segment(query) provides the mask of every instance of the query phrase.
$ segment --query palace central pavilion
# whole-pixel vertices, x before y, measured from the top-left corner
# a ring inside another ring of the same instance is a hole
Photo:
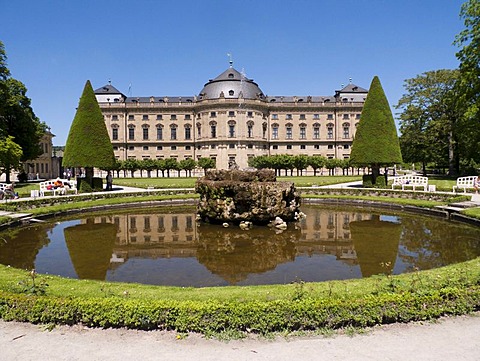
[[[248,159],[259,155],[291,154],[320,155],[325,157],[342,159],[349,158],[353,138],[368,91],[351,83],[331,96],[266,96],[257,84],[235,69],[230,62],[230,67],[214,79],[208,81],[196,96],[128,97],[109,84],[94,91],[100,105],[117,160],[175,158],[179,161],[183,159],[207,157],[215,159],[217,169],[227,169],[233,160],[241,168],[248,168]]]

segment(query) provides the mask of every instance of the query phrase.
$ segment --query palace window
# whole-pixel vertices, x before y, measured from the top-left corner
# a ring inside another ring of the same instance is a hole
[[[172,140],[176,140],[177,138],[177,126],[175,125],[171,125],[170,128],[170,132],[171,134],[170,139]]]
[[[129,140],[134,140],[135,138],[135,128],[133,127],[129,127],[128,132],[128,136]]]
[[[300,139],[306,139],[306,126],[307,125],[304,124],[300,125]]]
[[[317,120],[321,119],[320,118],[319,114],[313,114],[313,119]]]
[[[333,114],[328,114],[327,117],[328,120],[333,120]]]
[[[235,111],[229,111],[228,114],[229,117],[235,117]]]
[[[274,120],[278,120],[278,114],[272,114],[271,119]]]
[[[350,136],[350,125],[348,123],[344,123],[343,126],[343,137],[344,139],[348,139]]]
[[[173,113],[170,117],[171,120],[177,120],[177,116],[174,114]]]
[[[112,140],[118,140],[118,128],[113,128],[112,131]]]
[[[216,123],[212,123],[211,125],[210,123],[211,137],[212,138],[216,138]]]
[[[286,148],[287,150],[291,150],[292,149],[292,145],[287,145]]]
[[[145,126],[142,130],[143,134],[143,140],[148,140],[149,138],[149,129],[146,127]]]
[[[253,137],[253,124],[247,124],[247,137],[249,138]]]
[[[143,115],[142,118],[142,120],[148,120],[149,118],[149,116],[147,115]]]
[[[292,120],[292,114],[286,114],[286,120]]]
[[[157,114],[156,119],[157,120],[162,120],[163,118],[161,114]]]
[[[229,123],[229,137],[235,137],[235,124]]]
[[[305,120],[306,118],[305,114],[300,114],[299,120],[300,119],[301,120]]]
[[[315,139],[319,139],[320,137],[320,125],[317,123],[316,122],[313,126],[313,138]]]
[[[191,127],[190,125],[186,125],[185,128],[185,138],[186,140],[190,140],[191,138]]]
[[[333,139],[334,134],[333,133],[333,126],[332,124],[328,124],[327,127],[327,139]]]
[[[287,124],[286,127],[286,139],[292,139],[292,126],[291,124]]]
[[[247,113],[247,117],[252,118],[253,118],[253,113],[254,112],[250,111],[248,112]]]
[[[215,118],[216,116],[216,112],[211,112],[210,115],[211,118]]]
[[[112,121],[114,121],[118,120],[118,115],[112,115]]]
[[[184,120],[191,120],[191,115],[189,114],[187,114],[184,116]]]
[[[278,124],[273,124],[272,127],[272,139],[278,139],[279,136],[278,131],[279,127]]]
[[[156,139],[158,140],[162,140],[163,138],[163,127],[161,126],[157,126],[156,130],[157,134]]]
[[[199,123],[197,123],[197,137],[200,138],[201,138],[201,124]]]

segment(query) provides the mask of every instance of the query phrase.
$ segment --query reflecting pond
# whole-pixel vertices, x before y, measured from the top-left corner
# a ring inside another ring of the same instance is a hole
[[[422,215],[348,207],[302,206],[302,211],[308,216],[298,224],[290,224],[287,230],[281,233],[267,227],[258,226],[245,232],[234,226],[228,228],[195,222],[195,208],[155,208],[84,214],[0,232],[0,263],[23,269],[35,269],[39,272],[74,278],[143,283],[148,284],[203,287],[208,286],[277,284],[290,283],[298,280],[309,281],[320,281],[366,277],[382,273],[398,274],[418,269],[423,270],[480,257],[480,228]]]

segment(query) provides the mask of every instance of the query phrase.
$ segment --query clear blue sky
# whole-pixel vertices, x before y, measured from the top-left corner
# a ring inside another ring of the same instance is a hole
[[[95,89],[107,84],[110,78],[113,85],[127,95],[130,83],[132,96],[192,96],[198,94],[206,82],[223,72],[228,66],[227,52],[233,55],[234,67],[256,81],[266,95],[331,95],[351,78],[355,84],[368,89],[373,76],[378,75],[391,106],[396,104],[404,92],[404,81],[426,71],[458,67],[454,37],[465,27],[459,16],[462,0],[344,0],[340,1],[308,0],[229,0],[136,1],[86,0],[79,1],[59,0],[0,0],[0,40],[4,43],[12,76],[25,84],[36,115],[51,127],[55,145],[64,145],[85,83],[88,78]]]

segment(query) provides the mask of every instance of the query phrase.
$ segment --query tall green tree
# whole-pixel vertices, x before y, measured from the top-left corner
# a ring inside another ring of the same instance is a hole
[[[474,168],[480,167],[480,153],[478,150],[478,145],[480,141],[480,35],[480,2],[477,0],[468,0],[461,6],[460,16],[464,21],[465,28],[456,36],[454,44],[460,48],[456,55],[459,61],[460,79],[457,84],[457,99],[462,101],[463,116],[460,120],[459,126],[464,130],[459,135],[459,150],[460,156],[459,160],[461,168],[466,168],[470,164],[474,164]]]
[[[191,177],[192,173],[192,170],[194,170],[197,164],[197,162],[192,158],[186,158],[188,159],[184,159],[179,162],[179,167],[181,170],[185,170],[187,176]]]
[[[216,164],[215,160],[211,158],[205,157],[200,157],[197,162],[198,166],[204,170],[204,175],[208,169],[215,168]]]
[[[14,138],[11,136],[7,136],[6,138],[0,139],[0,174],[6,173],[7,178],[7,183],[10,183],[9,177],[10,171],[15,169],[16,170],[20,169],[21,164],[21,160],[23,153],[21,146],[14,142]]]
[[[42,122],[36,116],[31,106],[31,100],[26,96],[27,88],[23,83],[11,77],[10,71],[7,66],[7,57],[4,45],[0,40],[0,138],[5,139],[9,136],[13,137],[22,150],[22,156],[21,161],[24,161],[36,158],[43,153],[40,145],[40,141],[46,130],[46,124]],[[9,172],[7,172],[7,180],[9,183]]]
[[[372,171],[372,184],[376,184],[376,179],[380,173],[380,167],[403,162],[396,128],[392,113],[387,99],[378,77],[376,75],[372,80],[367,97],[365,101],[360,120],[353,143],[350,157],[352,165],[359,166],[369,166]]]
[[[87,79],[75,116],[71,125],[65,148],[63,162],[64,167],[85,167],[85,177],[93,188],[93,168],[109,169],[113,167],[115,163],[115,159],[112,145],[107,131],[102,113],[95,96],[93,89],[89,80]]]
[[[459,170],[459,155],[458,148],[460,131],[459,123],[462,116],[459,111],[460,107],[456,87],[459,74],[458,70],[444,69],[426,72],[414,78],[405,80],[404,86],[406,91],[395,107],[401,110],[400,119],[400,143],[404,161],[410,163],[421,163],[424,173],[426,173],[426,163],[432,162],[441,167],[448,166],[450,174],[457,174]]]
[[[460,68],[461,77],[460,86],[467,100],[468,105],[467,112],[468,116],[478,119],[480,111],[480,2],[477,0],[467,0],[461,7],[460,16],[464,21],[465,28],[456,36],[454,44],[461,48],[456,55],[460,62],[459,70]]]

